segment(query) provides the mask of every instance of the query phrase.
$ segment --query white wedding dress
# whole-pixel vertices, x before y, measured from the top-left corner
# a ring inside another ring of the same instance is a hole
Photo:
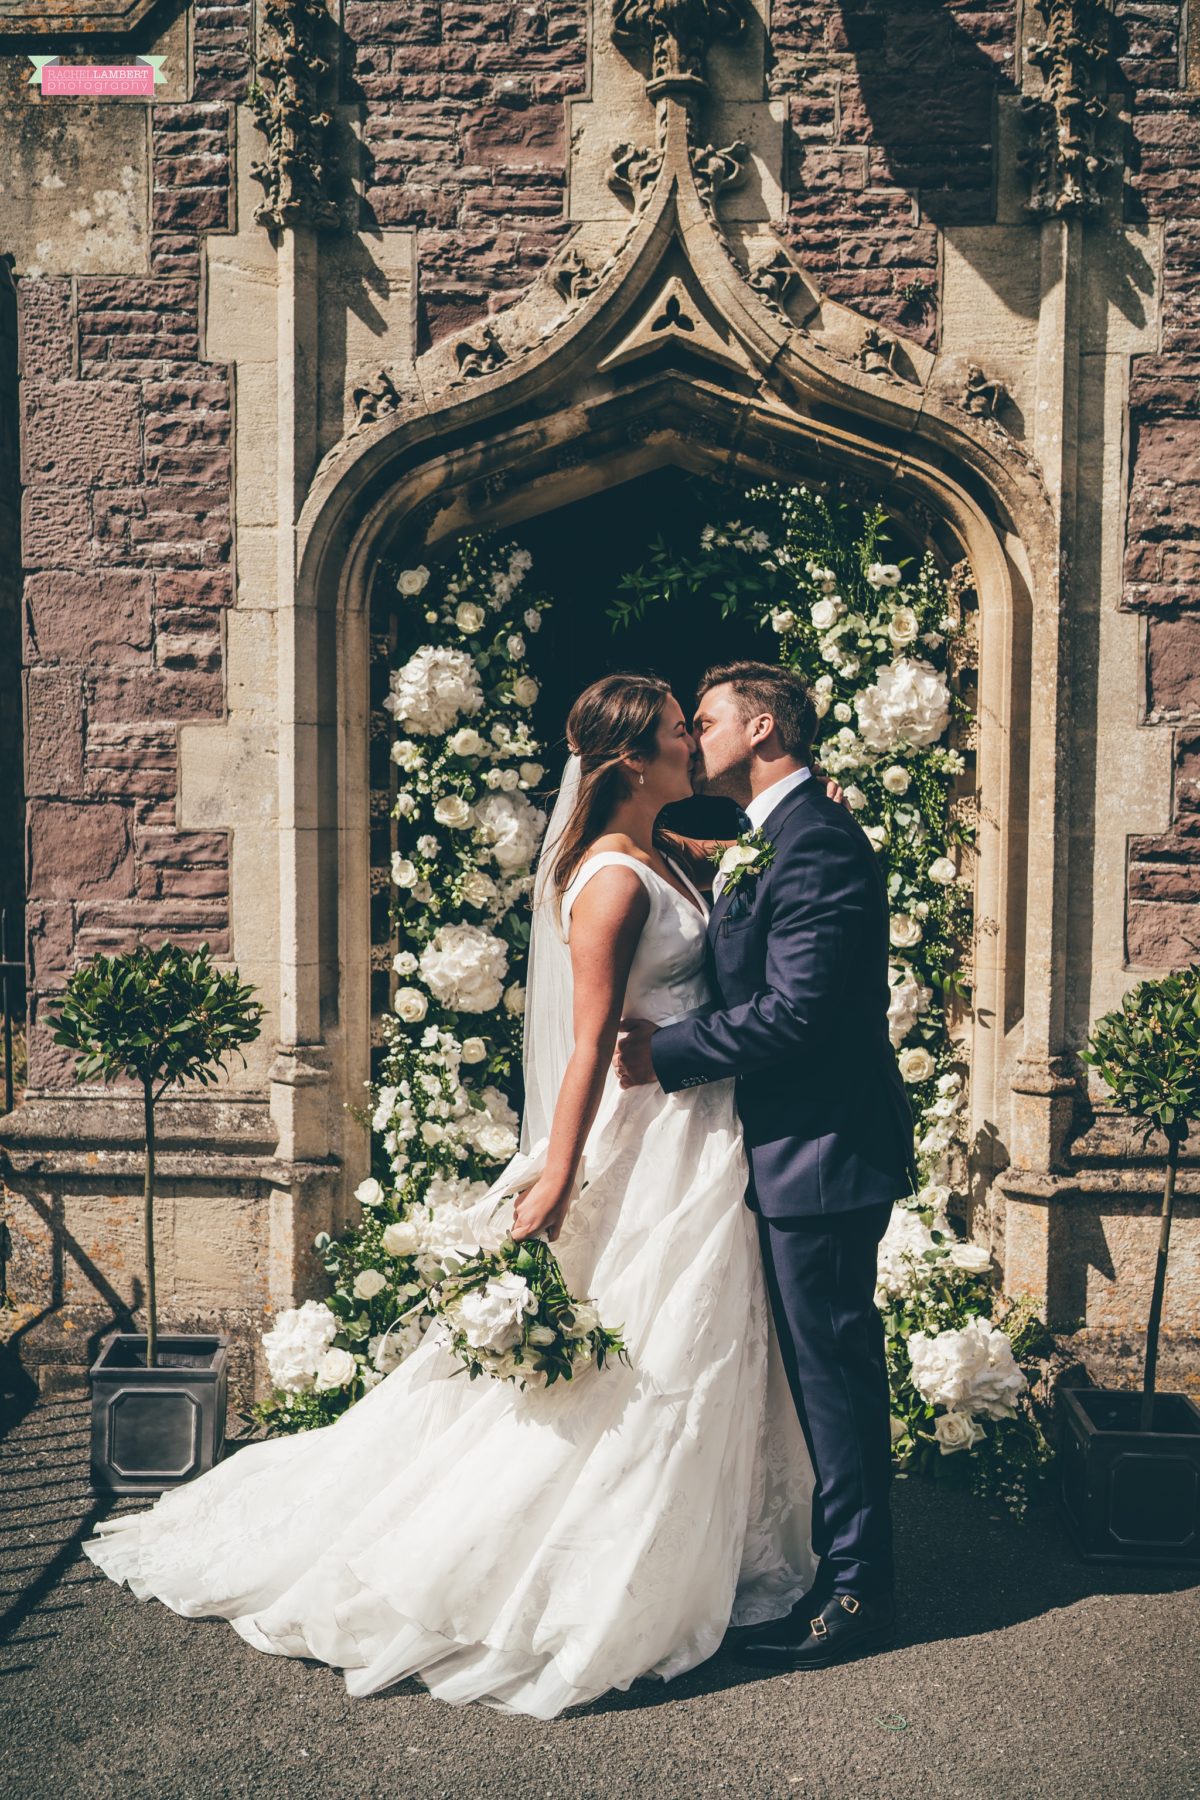
[[[188,1617],[219,1616],[262,1652],[319,1659],[344,1671],[347,1690],[360,1697],[414,1675],[437,1697],[547,1718],[650,1673],[669,1678],[710,1658],[728,1627],[782,1616],[809,1585],[811,1468],[771,1326],[754,1220],[744,1203],[747,1173],[730,1080],[667,1096],[655,1085],[622,1091],[611,1072],[581,1166],[584,1182],[555,1247],[573,1293],[594,1296],[604,1323],[623,1330],[630,1358],[543,1391],[465,1375],[432,1329],[414,1353],[329,1427],[251,1444],[141,1512],[100,1521],[84,1550],[110,1577]],[[627,989],[626,1010],[662,1024],[705,1003],[704,913],[653,869],[619,853],[600,853],[581,866],[565,897],[564,914],[592,874],[615,861],[637,869],[652,902]]]

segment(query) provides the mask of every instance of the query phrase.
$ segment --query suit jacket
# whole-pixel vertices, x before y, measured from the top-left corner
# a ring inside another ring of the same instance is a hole
[[[655,1032],[650,1041],[655,1072],[666,1092],[733,1076],[751,1171],[749,1205],[771,1218],[843,1213],[906,1195],[915,1183],[912,1114],[888,1034],[889,906],[878,858],[861,827],[812,780],[786,795],[762,826],[776,850],[769,868],[724,889],[709,918],[709,969],[721,1002]]]

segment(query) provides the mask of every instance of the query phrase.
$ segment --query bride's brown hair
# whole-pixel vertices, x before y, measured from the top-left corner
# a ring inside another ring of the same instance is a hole
[[[651,760],[657,755],[657,728],[671,691],[668,683],[651,675],[616,672],[593,683],[577,698],[567,719],[567,747],[580,758],[580,780],[576,804],[558,841],[553,870],[553,888],[559,902],[591,844],[603,833],[616,806],[632,789],[621,759],[636,755]]]

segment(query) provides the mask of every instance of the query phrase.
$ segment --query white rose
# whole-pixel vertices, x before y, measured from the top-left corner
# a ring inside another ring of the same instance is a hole
[[[491,905],[497,898],[496,884],[480,870],[470,870],[463,879],[460,890],[464,901],[470,905],[482,908]]]
[[[912,1028],[920,1014],[927,1010],[932,998],[932,989],[918,982],[907,965],[892,964],[889,968],[889,1035],[893,1048],[897,1048]]]
[[[487,1047],[484,1040],[476,1036],[469,1036],[462,1042],[462,1062],[472,1065],[486,1060],[487,1054]]]
[[[481,755],[486,748],[485,741],[473,727],[461,727],[448,740],[447,747],[453,755],[460,757],[469,757]]]
[[[829,630],[837,621],[845,609],[841,601],[832,597],[826,597],[812,604],[810,611],[810,617],[815,628],[822,631]]]
[[[793,629],[796,622],[796,617],[793,611],[788,607],[773,609],[770,615],[771,628],[778,634],[783,634]]]
[[[526,650],[525,639],[519,634],[514,633],[508,637],[506,644],[507,653],[511,660],[517,661],[524,657]]]
[[[409,818],[417,810],[418,802],[412,794],[407,792],[402,792],[397,797],[394,809],[398,817]]]
[[[887,627],[889,640],[896,648],[902,648],[914,641],[918,634],[918,621],[915,612],[910,608],[901,606],[895,609]]]
[[[600,1324],[599,1314],[594,1306],[586,1302],[582,1302],[575,1305],[572,1309],[573,1318],[570,1324],[566,1324],[566,1315],[563,1315],[563,1329],[566,1336],[574,1338],[580,1338],[599,1328]]]
[[[817,718],[821,719],[826,716],[830,708],[831,701],[829,693],[819,689],[815,689],[810,696],[811,701]]]
[[[523,621],[528,631],[535,633],[540,629],[541,621],[541,615],[534,609],[528,609],[523,616]]]
[[[417,989],[409,987],[398,989],[393,1005],[394,1011],[406,1023],[413,1024],[418,1022],[426,1016],[428,1009],[428,1001],[425,995]]]
[[[380,1270],[369,1268],[358,1272],[353,1284],[353,1291],[356,1296],[369,1301],[388,1286],[387,1280]]]
[[[376,1206],[382,1203],[385,1198],[384,1190],[379,1182],[373,1178],[366,1178],[355,1190],[355,1197],[361,1205],[370,1206]]]
[[[498,1162],[504,1161],[514,1155],[518,1146],[517,1136],[510,1126],[487,1120],[476,1127],[473,1134],[476,1146],[485,1157]]]
[[[902,578],[901,571],[896,565],[873,563],[867,568],[866,579],[875,589],[898,586]]]
[[[877,1250],[877,1293],[885,1299],[889,1296],[901,1297],[917,1291],[926,1281],[931,1266],[923,1260],[926,1253],[934,1248],[932,1235],[918,1214],[897,1204],[892,1210],[887,1228]]]
[[[519,706],[530,707],[537,701],[540,691],[539,685],[535,679],[528,675],[521,675],[514,680],[512,690],[514,699]]]
[[[405,1219],[388,1224],[382,1235],[382,1246],[387,1254],[397,1258],[407,1258],[416,1254],[421,1247],[422,1237],[418,1226],[413,1220]]]
[[[503,792],[513,792],[520,786],[520,777],[519,770],[510,768],[500,771],[498,785]]]
[[[406,772],[411,772],[420,767],[423,761],[422,751],[409,739],[398,739],[393,742],[390,752],[391,760]]]
[[[898,914],[890,916],[889,935],[892,945],[901,949],[910,949],[922,940],[923,932],[918,921],[910,915]]]
[[[417,850],[427,858],[435,856],[439,848],[439,841],[434,835],[426,834],[419,837],[417,841]]]
[[[887,751],[904,742],[919,748],[934,744],[948,728],[950,717],[950,697],[945,677],[928,663],[915,658],[901,658],[879,670],[874,683],[858,693],[855,698],[861,736],[874,751]]]
[[[418,966],[417,959],[411,952],[403,951],[397,953],[393,960],[393,968],[396,973],[402,976],[406,976],[415,972]]]
[[[934,1435],[943,1456],[964,1449],[970,1450],[977,1443],[983,1440],[986,1435],[983,1427],[967,1413],[956,1410],[952,1410],[938,1416],[934,1423]]]
[[[322,1358],[315,1372],[314,1387],[316,1391],[331,1391],[345,1387],[356,1375],[358,1366],[350,1351],[338,1348],[330,1348]]]
[[[847,805],[854,811],[861,810],[866,804],[866,797],[857,786],[851,785],[844,790],[844,798]]]
[[[472,634],[478,632],[485,623],[486,615],[483,609],[474,603],[464,601],[456,608],[455,621],[458,628],[463,634]]]
[[[415,568],[403,571],[399,575],[397,583],[399,592],[406,597],[415,597],[421,594],[430,579],[430,571],[423,564]]]
[[[876,851],[880,852],[885,848],[887,840],[885,827],[869,825],[863,828],[866,836]]]
[[[834,708],[834,719],[844,725],[848,725],[854,716],[851,708],[846,702],[838,702]]]
[[[956,881],[957,871],[953,860],[947,857],[941,856],[931,862],[927,872],[929,879],[941,885],[948,885]]]
[[[900,1072],[904,1081],[911,1084],[921,1083],[929,1078],[934,1072],[934,1060],[929,1051],[922,1046],[915,1046],[902,1051],[898,1059]]]
[[[991,1257],[989,1251],[982,1246],[972,1242],[961,1241],[951,1245],[949,1251],[950,1264],[966,1273],[981,1274],[988,1272],[991,1267]]]
[[[882,784],[888,792],[896,796],[902,796],[908,791],[910,784],[910,776],[907,770],[900,764],[892,764],[883,773],[881,777]]]
[[[391,877],[393,884],[408,890],[415,886],[419,878],[418,871],[412,862],[402,857],[398,852],[393,852],[391,866]]]
[[[719,866],[719,872],[727,876],[731,874],[735,869],[752,866],[758,860],[760,852],[753,846],[734,843],[727,848],[722,857]]]
[[[530,787],[537,787],[544,778],[545,771],[542,764],[527,761],[520,764],[520,779]]]
[[[518,1017],[524,1015],[526,998],[525,988],[520,983],[514,983],[504,992],[504,1008],[511,1014]]]
[[[440,927],[421,954],[420,967],[423,979],[439,1002],[457,1011],[488,1012],[500,1004],[508,962],[508,951],[503,941],[482,927],[468,924],[454,924]]]
[[[526,1339],[530,1344],[541,1347],[553,1344],[556,1340],[557,1334],[552,1328],[541,1325],[536,1325],[529,1328],[525,1333]]]
[[[458,794],[452,793],[442,796],[437,802],[434,809],[435,820],[440,824],[455,828],[463,828],[469,823],[471,816],[469,804]]]

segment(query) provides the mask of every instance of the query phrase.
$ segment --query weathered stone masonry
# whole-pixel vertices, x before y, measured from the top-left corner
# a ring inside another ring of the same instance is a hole
[[[31,1102],[6,1128],[16,1287],[31,1319],[20,1346],[29,1365],[80,1372],[97,1330],[138,1301],[136,1244],[127,1231],[136,1122],[111,1101],[77,1102],[44,1013],[77,958],[157,935],[209,943],[253,972],[272,1008],[266,1037],[215,1107],[181,1101],[168,1119],[164,1288],[179,1320],[222,1314],[248,1344],[265,1310],[312,1288],[312,1231],[339,1225],[356,1175],[341,1113],[354,1064],[337,987],[335,919],[351,902],[304,872],[288,900],[286,859],[328,816],[288,770],[318,702],[284,685],[305,638],[290,639],[291,454],[296,508],[354,420],[424,400],[488,317],[504,332],[570,240],[598,270],[628,232],[629,206],[605,180],[611,145],[651,128],[634,62],[612,48],[608,0],[345,0],[331,9],[318,103],[332,113],[328,181],[342,228],[269,235],[255,220],[262,139],[245,98],[255,65],[250,6],[197,4],[173,17],[151,3],[109,58],[165,50],[170,81],[154,104],[42,100],[0,32],[0,143],[12,145],[14,177],[0,193],[0,253],[12,252],[15,298],[0,301],[0,448],[19,445],[21,591]],[[829,313],[875,323],[884,350],[837,352],[868,372],[900,345],[901,386],[940,362],[959,395],[974,360],[996,401],[995,443],[1037,472],[1060,510],[1071,618],[1055,694],[1035,698],[1025,731],[1054,703],[1076,713],[1076,739],[1060,770],[1071,870],[1045,959],[1055,1056],[1024,1067],[1020,967],[1008,977],[994,1096],[978,1102],[1025,1173],[988,1203],[988,1229],[1019,1281],[1119,1331],[1123,1304],[1135,1310],[1153,1168],[1126,1169],[1107,1262],[1090,1263],[1082,1209],[1103,1206],[1128,1149],[1085,1103],[1069,1058],[1090,1018],[1138,972],[1192,960],[1200,846],[1200,638],[1192,587],[1200,562],[1200,21],[1195,4],[917,0],[763,0],[744,47],[713,58],[726,136],[751,140],[757,188],[728,212],[741,251],[772,228]],[[1028,117],[1048,115],[1039,42],[1067,16],[1076,36],[1103,46],[1081,79],[1106,105],[1095,206],[1074,226],[1029,217]],[[997,787],[1000,833],[1016,839],[1043,796]],[[15,659],[16,584],[4,582],[5,488],[0,483],[0,628]],[[1185,1260],[1174,1328],[1197,1329],[1200,1280]],[[342,774],[357,756],[353,708],[335,721]],[[305,940],[319,943],[320,999],[303,1002]],[[0,756],[20,711],[0,678]],[[92,45],[58,35],[40,46],[76,58]],[[1020,620],[1002,656],[1029,655]],[[1054,1127],[1017,1125],[1022,1106]]]

